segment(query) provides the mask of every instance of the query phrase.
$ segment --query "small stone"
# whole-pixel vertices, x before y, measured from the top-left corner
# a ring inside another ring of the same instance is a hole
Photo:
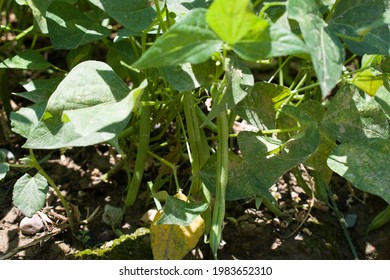
[[[346,227],[348,228],[352,228],[356,225],[358,217],[358,215],[356,214],[346,214],[345,217]]]
[[[31,218],[27,217],[23,218],[21,222],[20,223],[19,227],[23,235],[33,235],[41,231],[44,227],[42,220],[38,214],[34,214]]]
[[[370,255],[376,253],[377,251],[377,250],[373,245],[368,242],[366,242],[365,253],[366,255]]]

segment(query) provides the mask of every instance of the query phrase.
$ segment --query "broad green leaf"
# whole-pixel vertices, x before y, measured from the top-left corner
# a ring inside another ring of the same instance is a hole
[[[238,1],[234,0],[214,0],[207,12],[206,19],[209,26],[218,34],[220,38],[231,46],[238,42],[242,38],[259,22],[266,22],[258,18],[251,9],[250,0],[242,0]]]
[[[159,37],[149,49],[142,55],[140,59],[133,64],[133,67],[138,68],[147,68],[154,67],[158,68],[162,67],[187,63],[196,64],[202,63],[208,60],[214,52],[219,50],[223,43],[213,31],[207,25],[205,18],[207,10],[203,9],[195,9],[190,13],[181,21],[176,24],[169,30]]]
[[[130,68],[130,65],[136,62],[137,56],[131,45],[130,39],[126,39],[115,42],[117,43],[108,43],[107,46],[108,51],[107,52],[107,62],[119,76],[123,79],[130,77],[133,82],[140,82],[138,73],[133,69]]]
[[[299,24],[302,34],[311,57],[316,74],[319,81],[323,96],[326,96],[337,83],[340,77],[345,57],[344,50],[339,40],[334,33],[330,30],[320,14],[315,0],[299,1],[301,0],[289,0],[287,6],[287,10],[289,18],[296,20]]]
[[[32,130],[38,125],[39,121],[42,117],[46,107],[46,102],[34,104],[28,107],[23,107],[15,112],[11,112],[10,118],[11,120],[12,131],[24,137],[24,138],[28,138]]]
[[[320,139],[320,135],[318,129],[314,127],[310,127],[296,135],[284,143],[280,140],[267,137],[259,136],[252,132],[240,132],[238,136],[238,143],[244,160],[249,163],[251,172],[257,177],[263,188],[269,188],[276,182],[279,177],[292,168],[300,163],[304,163],[309,156],[317,149]]]
[[[389,136],[389,126],[388,121],[381,107],[374,99],[367,96],[359,89],[352,85],[346,84],[340,88],[336,95],[332,100],[322,121],[322,127],[326,129],[330,134],[335,136],[338,141],[342,143],[357,140],[361,138],[380,138],[387,139]]]
[[[270,200],[274,200],[269,191],[269,186],[263,185],[251,171],[250,168],[250,164],[241,157],[229,151],[229,159],[228,180],[226,188],[226,200],[235,200],[252,198],[256,196],[260,196],[265,197]],[[214,153],[201,168],[200,175],[202,181],[211,193],[215,194],[216,190],[217,159],[217,155]]]
[[[142,31],[150,27],[154,20],[156,16],[156,12],[153,1],[145,0],[134,0],[130,1],[116,0],[90,0],[88,1],[95,5],[129,30],[137,33]]]
[[[390,55],[390,41],[389,0],[345,0],[339,2],[332,16],[330,23],[330,28],[336,32],[343,40],[352,52],[359,55],[368,54],[379,54]]]
[[[3,154],[3,151],[0,151],[0,180],[2,180],[6,175],[9,170],[9,164],[4,160],[6,160],[6,156],[4,152]]]
[[[48,33],[46,17],[46,13],[47,9],[50,5],[52,3],[56,1],[66,2],[70,4],[74,4],[78,1],[76,0],[27,0],[27,2],[29,6],[32,10],[34,18],[34,24],[37,29],[41,32],[45,34]]]
[[[89,18],[77,8],[74,6],[65,2],[54,1],[48,8],[46,15],[49,34],[53,47],[61,49],[74,49],[82,45],[93,42],[108,36],[110,32],[107,28],[103,27],[100,23],[96,22]]]
[[[47,61],[46,61],[40,53],[36,51],[32,50],[25,50],[27,51],[23,51],[12,57],[7,59],[4,61],[0,63],[0,68],[22,69],[37,70],[43,70],[48,68],[52,65]]]
[[[55,78],[43,80],[35,80],[22,84],[22,85],[27,91],[28,92],[14,93],[13,94],[27,99],[35,103],[47,102],[47,101],[52,93],[63,79],[62,77],[57,77],[59,78]]]
[[[175,197],[168,196],[163,208],[163,212],[161,216],[156,223],[157,225],[164,224],[168,224],[186,226],[190,225],[198,216],[206,210],[208,206],[207,203],[199,204],[191,203],[187,202]]]
[[[290,95],[290,90],[286,87],[280,86],[275,84],[263,82],[256,82],[249,92],[247,96],[232,109],[234,112],[250,124],[257,127],[258,129],[263,130],[271,129],[275,128],[275,123],[276,111],[284,100]]]
[[[336,146],[336,141],[334,136],[321,129],[321,126],[319,126],[320,138],[320,142],[315,152],[310,155],[305,164],[309,167],[315,170],[320,173],[324,181],[328,183],[330,180],[333,172],[329,168],[326,163],[328,157],[330,153]],[[310,100],[305,102],[298,107],[293,107],[305,113],[299,114],[295,114],[295,118],[302,123],[306,123],[306,125],[310,125],[317,126],[320,124],[323,117],[325,113],[325,109],[323,105],[319,102],[314,100]],[[282,110],[283,111],[289,107],[284,106]],[[294,114],[289,114],[292,116]]]
[[[379,88],[374,98],[377,103],[381,106],[386,115],[389,121],[390,119],[390,91],[389,91],[383,86]]]
[[[368,139],[362,138],[357,140],[353,143],[345,143],[338,146],[330,155],[327,163],[332,170],[348,180],[357,188],[363,191],[374,194],[382,198],[388,203],[390,204],[390,174],[388,164],[390,161],[390,139]]]
[[[319,121],[313,118],[313,115],[309,112],[305,110],[302,109],[302,108],[291,105],[286,105],[282,107],[281,112],[291,117],[297,121],[299,122],[300,127],[304,128],[312,126],[317,126],[317,125]],[[318,103],[314,103],[312,104],[316,104]]]
[[[22,177],[18,179],[14,186],[13,197],[13,203],[17,208],[21,210],[24,215],[28,217],[31,217],[39,210],[44,206],[46,200],[46,196],[48,189],[48,185],[46,180],[43,176],[38,173],[33,178],[28,174],[23,175]]]
[[[86,61],[74,67],[60,84],[50,98],[44,113],[39,122],[31,131],[28,136],[27,141],[23,147],[39,149],[51,149],[70,146],[87,146],[111,140],[124,128],[130,118],[131,111],[138,105],[138,101],[146,85],[146,82],[142,83],[139,88],[130,91],[124,83],[112,70],[108,65],[102,62],[94,61]]]
[[[176,15],[175,20],[177,22],[181,21],[187,14],[191,12],[191,10],[198,8],[208,8],[209,4],[211,4],[207,1],[203,0],[183,0],[179,1],[175,0],[166,0],[166,4],[169,12],[174,14]]]
[[[254,79],[253,75],[251,71],[246,64],[241,61],[238,57],[234,56],[228,56],[225,60],[225,79],[226,89],[222,89],[217,91],[218,95],[213,97],[213,103],[211,111],[207,117],[209,121],[213,120],[216,117],[222,112],[232,108],[245,98],[250,90],[254,84]]]
[[[205,62],[200,64],[193,64],[187,63],[180,65],[174,66],[170,66],[159,68],[159,71],[162,77],[175,89],[179,91],[189,91],[199,87],[205,84],[210,81],[210,73],[215,73],[216,68],[215,61],[209,60]]]
[[[280,21],[275,23],[271,23],[265,28],[260,26],[258,31],[254,29],[247,34],[247,35],[234,45],[234,51],[242,58],[249,61],[256,61],[263,58],[268,58],[287,55],[294,55],[305,54],[308,52],[307,48],[301,39],[284,26]]]

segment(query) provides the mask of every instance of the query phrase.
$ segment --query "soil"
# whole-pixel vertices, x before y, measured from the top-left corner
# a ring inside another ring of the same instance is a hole
[[[104,204],[122,208],[127,178],[125,172],[118,172],[108,183],[100,181],[100,176],[111,168],[115,161],[108,146],[101,146],[71,149],[62,154],[55,152],[49,153],[49,159],[41,165],[59,186],[69,202],[76,206],[80,212],[80,219],[79,231],[72,236],[66,223],[64,210],[54,194],[48,195],[48,203],[39,213],[44,225],[42,230],[32,235],[24,235],[20,230],[20,225],[23,215],[12,204],[12,186],[25,171],[12,170],[0,184],[0,259],[31,259],[50,260],[84,258],[135,259],[152,259],[148,229],[148,225],[141,221],[142,216],[154,205],[149,198],[144,183],[136,203],[127,211],[120,224],[113,229],[102,220]],[[368,225],[377,214],[386,207],[386,203],[377,197],[360,192],[353,188],[341,178],[335,176],[331,182],[334,198],[340,211],[349,222],[349,228],[344,232],[334,211],[323,203],[311,200],[298,185],[294,176],[288,173],[271,189],[285,215],[277,217],[263,205],[256,209],[254,200],[227,202],[225,225],[223,231],[223,241],[218,255],[219,259],[289,259],[294,260],[355,259],[347,239],[349,237],[358,259],[390,259],[390,223],[368,234],[365,233]],[[208,245],[201,239],[195,248],[184,259],[213,259]],[[102,251],[97,252],[96,248],[116,247],[118,253],[108,255]],[[155,162],[150,160],[146,175],[153,173]],[[305,169],[301,169],[309,184],[311,179]],[[43,158],[47,153],[40,153],[38,157]],[[122,235],[121,239],[117,239],[119,230]],[[22,151],[15,146],[13,152]],[[124,246],[132,246],[132,250]],[[18,158],[24,155],[14,155]]]

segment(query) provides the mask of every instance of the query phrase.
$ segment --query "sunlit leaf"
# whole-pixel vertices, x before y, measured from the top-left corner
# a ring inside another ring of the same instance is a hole
[[[112,70],[108,65],[102,62],[94,61],[88,61],[75,66],[60,84],[50,98],[46,108],[37,125],[31,129],[24,147],[28,148],[43,149],[51,149],[70,146],[86,146],[111,140],[124,128],[130,117],[132,110],[138,105],[138,101],[147,83],[142,83],[140,87],[130,91],[124,83]]]
[[[48,8],[46,15],[49,34],[52,44],[54,48],[70,49],[74,49],[80,46],[103,38],[109,35],[110,31],[98,22],[96,22],[89,18],[76,7],[65,2],[55,1]]]
[[[299,24],[302,34],[311,57],[316,74],[320,84],[323,96],[326,96],[337,83],[341,75],[341,73],[345,56],[343,47],[340,41],[322,18],[322,15],[320,14],[315,0],[299,1],[301,0],[289,0],[287,6],[287,10],[289,18],[296,20]]]
[[[147,0],[134,0],[130,1],[116,0],[87,0],[95,5],[103,11],[109,15],[129,30],[133,32],[139,32],[144,30],[150,26],[153,22],[156,16],[156,11],[154,6],[153,1]]]
[[[37,70],[43,70],[48,68],[52,65],[47,61],[46,61],[40,53],[36,51],[32,50],[25,50],[27,51],[23,51],[12,57],[7,59],[4,61],[0,63],[0,68],[24,69]]]
[[[28,217],[31,217],[39,210],[44,206],[46,199],[46,194],[48,190],[48,185],[46,180],[43,176],[38,173],[33,177],[27,174],[18,179],[14,186],[13,197],[13,204],[22,211],[22,213]]]
[[[202,63],[208,60],[214,52],[218,51],[223,43],[215,33],[208,26],[205,18],[207,10],[203,9],[196,9],[191,11],[184,19],[176,24],[169,30],[159,37],[149,49],[143,54],[139,60],[135,62],[132,66],[136,68],[162,67],[187,63],[196,64]]]

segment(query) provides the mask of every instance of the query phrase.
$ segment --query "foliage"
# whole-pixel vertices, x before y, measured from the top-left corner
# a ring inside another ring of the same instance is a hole
[[[22,148],[30,149],[30,156],[21,165],[9,163],[0,151],[0,179],[4,178],[10,167],[34,167],[39,173],[33,177],[25,173],[16,183],[14,189],[14,204],[30,217],[44,204],[48,184],[57,191],[72,223],[69,206],[56,185],[43,170],[35,158],[33,150],[88,146],[108,142],[126,162],[133,159],[133,149],[137,149],[134,170],[126,169],[129,179],[123,212],[131,207],[137,198],[148,153],[172,171],[159,174],[149,182],[150,193],[160,210],[159,219],[151,228],[183,229],[200,220],[196,236],[189,237],[182,233],[174,242],[185,243],[191,240],[185,251],[173,255],[157,254],[159,258],[180,258],[194,246],[203,233],[208,239],[216,259],[221,240],[226,200],[253,199],[261,200],[279,216],[280,210],[269,190],[279,177],[301,164],[311,169],[324,191],[316,198],[328,203],[330,178],[333,171],[348,180],[358,189],[378,196],[390,203],[389,187],[390,179],[386,164],[389,160],[390,73],[389,0],[366,0],[306,1],[292,0],[262,3],[258,1],[140,0],[136,1],[74,0],[27,0],[14,3],[13,8],[31,10],[34,24],[15,37],[14,48],[4,44],[0,49],[8,51],[0,65],[5,71],[29,70],[50,78],[33,80],[23,83],[26,92],[16,93],[33,103],[10,114],[12,131],[27,139]],[[175,124],[176,149],[186,157],[169,158],[164,154],[165,132],[171,123]],[[265,67],[269,63],[277,64],[267,82],[256,79],[256,69]],[[183,165],[191,165],[190,188],[176,171]],[[29,37],[47,44],[46,35],[51,43],[41,49],[34,45],[25,48],[24,40]],[[47,54],[60,52],[66,55],[66,63],[48,62]],[[165,193],[172,193],[172,185],[176,193],[187,192],[186,202]],[[171,235],[162,234],[168,247],[164,252],[173,251]],[[154,126],[162,126],[164,130],[156,136],[150,137]],[[233,126],[238,123],[249,128],[232,133]],[[15,32],[10,25],[1,27],[8,32]],[[2,96],[3,102],[9,104],[9,97]],[[158,238],[152,238],[152,242],[162,243]],[[234,144],[238,147],[239,153],[235,153]],[[160,190],[169,181],[170,186]]]

